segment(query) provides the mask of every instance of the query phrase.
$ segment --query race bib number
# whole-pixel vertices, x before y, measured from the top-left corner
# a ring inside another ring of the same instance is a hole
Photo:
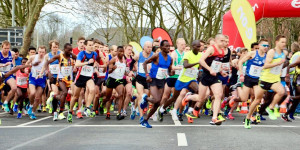
[[[130,72],[130,68],[128,67],[126,67],[126,73],[129,73]]]
[[[11,70],[11,65],[8,65],[4,67],[0,67],[0,72],[7,72]],[[6,64],[1,64],[0,62],[0,65],[4,65]]]
[[[138,69],[139,67],[138,72],[141,73],[145,73],[145,71],[143,67],[143,63],[139,63],[139,65]],[[150,72],[151,64],[152,63],[148,64],[147,63],[147,68],[148,74]]]
[[[178,70],[175,70],[175,74],[177,75],[181,75],[180,74],[182,70],[182,69]],[[183,68],[183,65],[177,65],[177,67],[179,67]]]
[[[274,74],[275,75],[279,75],[281,72],[283,65],[282,63],[281,65],[274,67],[270,69],[270,73]]]
[[[118,65],[116,69],[114,70],[113,75],[114,75],[116,79],[122,79],[125,73],[126,69],[125,64],[123,65]]]
[[[261,71],[262,71],[262,67],[257,66],[253,65],[251,65],[249,73],[251,76],[260,77]]]
[[[214,60],[211,65],[212,70],[217,73],[220,71],[222,64],[222,62],[216,61]]]
[[[99,76],[101,76],[99,77],[106,76],[106,73],[104,72],[104,68],[100,68],[99,66]]]
[[[58,74],[59,72],[59,64],[55,64],[53,65],[49,65],[49,69],[51,74]]]
[[[72,66],[62,66],[61,69],[61,73],[64,77],[69,76],[73,75],[72,74]]]
[[[191,68],[187,68],[184,73],[185,76],[192,78],[197,78],[198,73],[198,69],[193,67]]]
[[[17,77],[17,85],[21,85],[20,86],[28,84],[27,83],[27,77]]]
[[[168,71],[167,73],[168,69],[158,68],[158,70],[156,76],[157,79],[164,79],[168,77]]]
[[[86,65],[82,67],[80,75],[88,77],[92,77],[92,76],[94,72],[93,68],[94,70],[94,68],[95,67],[91,66]]]
[[[31,73],[32,73],[32,77],[37,77],[41,72],[41,70],[33,69]]]
[[[228,62],[226,63],[222,63],[221,67],[224,71],[229,72],[230,67],[230,63]]]

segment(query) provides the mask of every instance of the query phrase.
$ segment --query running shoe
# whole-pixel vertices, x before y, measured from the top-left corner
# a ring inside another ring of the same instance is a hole
[[[106,114],[107,112],[107,108],[105,106],[103,109],[103,113]]]
[[[251,129],[250,120],[251,119],[245,119],[245,121],[244,128],[249,129]]]
[[[222,122],[227,120],[220,114],[218,116],[218,120],[222,121]]]
[[[209,109],[205,109],[205,113],[203,114],[208,115],[209,115]]]
[[[140,105],[141,109],[143,109],[147,107],[148,103],[146,99],[148,97],[147,94],[143,94],[142,99]]]
[[[261,123],[261,118],[259,114],[257,114],[256,117],[256,121],[257,123]]]
[[[222,123],[222,121],[217,119],[212,119],[210,122],[211,125],[221,125]]]
[[[110,109],[110,111],[114,111],[114,104],[111,104]]]
[[[183,114],[179,114],[178,117],[178,119],[179,121],[183,121]]]
[[[192,113],[194,113],[192,114],[198,118],[200,118],[199,113],[199,111],[197,111],[194,109]]]
[[[53,117],[53,121],[57,121],[58,120],[58,116],[57,112],[54,112]]]
[[[142,117],[140,117],[139,121],[140,123],[141,125],[144,119],[143,115]]]
[[[233,114],[228,114],[226,118],[232,120],[236,119],[231,115]]]
[[[121,116],[121,113],[118,113],[116,117],[117,120],[121,120],[125,118],[122,114]]]
[[[256,117],[251,116],[253,117],[250,118],[251,124],[253,124],[257,125],[259,123],[256,121]]]
[[[91,113],[90,109],[86,109],[84,112],[84,115],[86,115],[86,117],[90,117]]]
[[[127,117],[127,113],[126,110],[123,110],[122,115],[125,117]]]
[[[22,118],[22,112],[19,111],[17,115],[18,120],[19,119]]]
[[[8,106],[8,104],[3,104],[4,110],[5,112],[9,112],[10,110]]]
[[[277,118],[274,112],[274,110],[272,110],[268,107],[267,106],[266,111],[269,115],[269,119],[273,120],[277,120]]]
[[[79,119],[83,119],[82,113],[79,111],[77,113],[77,118]]]
[[[283,114],[281,117],[281,118],[287,122],[293,122],[287,118],[289,117]]]
[[[54,92],[51,92],[49,97],[46,102],[48,106],[49,104],[49,107],[52,103],[54,95]]]
[[[295,120],[294,115],[293,113],[290,113],[289,116],[290,119]]]
[[[152,127],[148,122],[147,120],[143,120],[143,122],[141,123],[143,127],[149,128],[153,128]]]
[[[192,118],[188,116],[187,117],[188,123],[193,123],[193,118]]]
[[[136,111],[134,109],[132,112],[131,110],[131,115],[130,116],[131,120],[134,120],[135,118]]]
[[[106,118],[106,120],[110,120],[110,113],[107,113],[106,116],[105,120]]]
[[[210,99],[208,98],[207,102],[206,103],[206,108],[209,109],[211,108],[212,103]]]
[[[266,121],[265,120],[267,119],[265,118],[261,115],[260,116],[260,120]]]
[[[158,108],[158,119],[161,123],[163,121],[163,117],[164,113],[160,112]]]
[[[173,121],[178,121],[179,120],[177,114],[177,112],[174,108],[172,111],[171,109],[171,113],[170,111],[172,118]]]
[[[27,111],[28,115],[30,115],[32,114],[32,111],[33,107],[29,107],[28,109],[28,113]]]
[[[15,103],[13,109],[14,112],[17,112],[18,110],[18,105],[19,104]]]
[[[42,111],[41,105],[39,105],[37,110],[40,114]]]
[[[72,114],[68,112],[67,121],[70,123],[72,123],[73,119],[72,118]]]
[[[236,112],[240,112],[240,110],[241,110],[239,106],[236,108]]]
[[[187,93],[186,94],[182,101],[182,106],[186,106],[189,101],[187,98],[187,97],[193,93],[189,92]]]
[[[30,119],[35,120],[36,118],[35,114],[33,113],[29,115]]]
[[[48,112],[50,113],[48,114],[52,114],[53,110],[53,109],[54,108],[50,107]]]
[[[196,116],[192,113],[186,113],[185,115],[188,117],[195,119],[199,117]]]
[[[58,116],[58,120],[61,120],[66,119],[66,118],[63,113],[60,113]]]
[[[90,117],[92,118],[96,116],[96,113],[95,112],[91,112]]]
[[[69,106],[66,102],[65,106],[65,110],[69,110]]]
[[[46,112],[46,107],[44,105],[42,108],[42,112]]]
[[[280,115],[279,108],[274,108],[274,113],[276,117],[280,117]]]

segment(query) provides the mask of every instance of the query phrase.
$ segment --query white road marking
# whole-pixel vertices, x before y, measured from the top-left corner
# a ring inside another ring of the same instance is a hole
[[[188,146],[188,145],[185,133],[177,133],[178,146]]]
[[[48,119],[54,116],[49,116],[47,117],[46,117],[35,120],[25,123],[18,125],[16,126],[24,126],[38,122],[44,120]]]
[[[177,120],[178,121],[174,121],[176,127],[177,126],[181,126],[182,125],[181,122]]]
[[[300,119],[300,117],[296,116],[293,117]]]
[[[115,127],[119,128],[126,127],[141,127],[142,129],[141,125],[81,125],[73,124],[75,125],[69,124],[65,124],[67,125],[40,125],[22,126],[0,126],[0,128],[47,128],[64,127]],[[255,126],[251,126],[254,128],[271,128],[269,127],[276,128],[300,128],[300,126],[296,126],[280,125],[259,125]],[[225,127],[244,127],[244,125],[223,125],[219,126],[205,125],[182,125],[179,127],[220,127],[218,128]],[[177,127],[179,126],[173,125],[151,125],[154,127]]]

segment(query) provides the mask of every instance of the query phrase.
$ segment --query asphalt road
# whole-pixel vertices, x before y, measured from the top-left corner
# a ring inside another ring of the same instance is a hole
[[[148,121],[154,127],[151,129],[143,128],[139,125],[138,116],[134,121],[127,117],[121,121],[117,121],[114,115],[111,116],[111,120],[105,120],[105,116],[96,116],[96,118],[92,118],[76,119],[75,116],[72,125],[65,120],[53,122],[52,117],[45,113],[37,113],[37,120],[30,120],[26,115],[21,119],[16,119],[16,115],[9,115],[1,111],[0,116],[2,123],[0,126],[0,149],[20,149],[24,150],[28,149],[35,150],[61,149],[65,150],[70,149],[86,149],[90,150],[95,149],[151,149],[160,149],[164,150],[169,149],[220,149],[224,150],[241,149],[271,149],[300,149],[300,117],[298,117],[292,122],[285,122],[280,119],[274,121],[268,120],[256,125],[252,125],[252,129],[244,129],[242,122],[244,115],[240,114],[234,114],[236,120],[227,120],[220,126],[211,126],[209,123],[211,117],[202,115],[200,119],[195,119],[193,124],[189,124],[185,117],[183,122],[174,122],[170,115],[166,115],[163,122]]]

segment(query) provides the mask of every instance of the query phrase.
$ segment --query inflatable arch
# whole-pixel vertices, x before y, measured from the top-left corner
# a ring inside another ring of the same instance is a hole
[[[261,19],[264,18],[269,18],[290,17],[300,17],[300,0],[248,0],[251,5],[253,8],[256,22]],[[223,17],[223,23],[222,27],[223,31],[222,31],[224,35],[228,35],[230,39],[230,41],[229,45],[235,47],[244,47],[244,44],[241,37],[237,27],[231,13],[231,11],[228,11]]]

